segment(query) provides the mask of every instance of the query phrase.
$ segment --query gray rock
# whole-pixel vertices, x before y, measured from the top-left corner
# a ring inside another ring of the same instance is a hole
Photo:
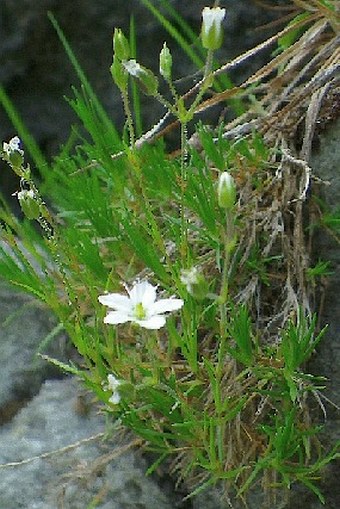
[[[319,288],[324,299],[320,317],[322,325],[328,325],[326,335],[319,345],[310,365],[310,370],[315,374],[327,377],[325,396],[336,405],[338,409],[324,400],[327,417],[326,421],[319,407],[320,422],[325,424],[321,439],[325,448],[329,450],[340,438],[340,344],[339,340],[340,330],[340,309],[339,298],[340,276],[340,252],[339,245],[333,236],[322,229],[317,233],[315,241],[315,260],[330,261],[332,274],[324,285]],[[340,118],[338,120],[328,125],[325,130],[319,137],[319,147],[314,151],[310,163],[315,175],[321,178],[325,183],[320,190],[321,196],[328,209],[328,213],[336,213],[339,220],[340,188]],[[327,467],[320,486],[326,500],[326,506],[322,505],[309,491],[297,488],[288,509],[321,509],[325,507],[329,509],[337,509],[340,505],[340,490],[339,479],[340,463],[338,459]]]
[[[339,339],[340,331],[340,309],[339,298],[340,276],[340,254],[339,245],[333,236],[322,229],[317,235],[315,243],[315,258],[330,262],[330,268],[332,275],[327,279],[324,289],[324,301],[322,309],[322,320],[324,324],[329,324],[325,340],[321,343],[313,363],[314,369],[318,369],[320,373],[329,378],[327,386],[327,395],[334,403],[340,407],[340,345]],[[314,152],[311,162],[315,175],[321,178],[325,183],[321,187],[320,191],[321,197],[328,210],[325,211],[329,214],[333,212],[339,222],[340,210],[340,118],[337,121],[329,125],[319,137],[319,148]]]
[[[147,465],[139,454],[128,449],[124,453],[124,443],[117,438],[109,443],[101,441],[105,428],[104,416],[92,411],[83,415],[77,412],[77,397],[79,386],[76,380],[69,378],[62,380],[46,381],[39,394],[7,425],[0,429],[0,464],[24,460],[71,445],[99,434],[99,438],[87,441],[66,451],[53,454],[42,459],[36,459],[24,464],[5,468],[0,465],[0,509],[84,509],[96,500],[96,507],[103,509],[173,509],[176,505],[174,500],[162,493],[156,482],[145,475]]]
[[[56,322],[43,306],[34,299],[1,285],[0,290],[0,357],[2,365],[0,372],[0,424],[9,420],[23,403],[37,394],[44,379],[48,377],[63,376],[55,368],[39,358],[36,354],[41,348],[44,353],[48,353],[61,359],[65,353],[65,339],[63,335],[56,336],[47,348],[43,348],[43,342],[49,333],[54,329]]]

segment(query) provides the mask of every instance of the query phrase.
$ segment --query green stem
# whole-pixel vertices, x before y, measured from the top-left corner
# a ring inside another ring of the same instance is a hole
[[[187,148],[187,126],[185,122],[181,122],[181,201],[180,205],[181,225],[181,258],[183,266],[185,266],[187,254],[187,223],[185,215],[185,192],[187,177],[187,155],[188,157]]]
[[[214,51],[212,50],[208,50],[205,66],[204,73],[204,80],[208,77],[212,70],[213,64],[213,57]]]
[[[135,134],[132,115],[130,108],[128,95],[127,91],[122,91],[121,94],[123,103],[124,111],[126,118],[129,135],[130,146],[132,150],[133,149],[135,144]]]
[[[189,109],[188,114],[192,117],[197,107],[200,103],[203,96],[206,91],[212,86],[213,82],[212,68],[213,66],[213,50],[208,50],[204,71],[203,79],[201,83],[199,91],[196,97],[191,105]]]
[[[156,100],[172,113],[173,115],[178,116],[176,115],[177,113],[176,108],[167,100],[160,94],[159,93],[154,96]]]
[[[177,103],[179,98],[178,94],[172,82],[170,80],[168,83],[170,91],[172,95],[174,102]]]
[[[228,299],[229,289],[229,278],[230,258],[230,254],[234,238],[234,232],[233,215],[231,211],[226,211],[226,230],[223,235],[224,239],[224,258],[221,287],[219,299],[220,305],[220,317],[221,315],[220,329],[221,337],[225,337],[226,323],[226,303]]]

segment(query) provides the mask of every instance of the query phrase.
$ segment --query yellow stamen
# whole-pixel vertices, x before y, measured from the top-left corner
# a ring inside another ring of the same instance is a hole
[[[137,303],[134,309],[134,313],[135,317],[139,320],[141,320],[145,319],[146,315],[146,312],[142,304],[143,303]]]

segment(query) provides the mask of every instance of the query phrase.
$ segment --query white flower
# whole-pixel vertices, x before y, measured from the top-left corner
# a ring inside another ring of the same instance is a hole
[[[156,95],[158,88],[158,81],[156,77],[152,72],[152,71],[142,66],[134,59],[131,59],[127,61],[122,61],[122,64],[126,72],[130,75],[139,80],[139,84],[144,92],[148,95]]]
[[[129,59],[131,60],[123,61],[123,65],[127,72],[131,75],[136,77],[140,77],[144,72],[144,71],[141,65],[134,59]]]
[[[17,196],[22,210],[28,219],[38,219],[41,213],[40,209],[40,205],[34,192],[32,189],[27,190],[25,189],[17,193]]]
[[[185,285],[187,290],[189,294],[196,298],[200,299],[204,299],[207,293],[208,289],[208,285],[203,274],[195,267],[188,269],[182,269],[180,277],[181,282]]]
[[[103,322],[114,325],[131,321],[147,329],[159,329],[165,325],[166,318],[165,313],[180,309],[183,305],[183,300],[174,298],[162,299],[156,301],[156,287],[146,281],[141,282],[137,281],[130,291],[127,287],[128,296],[115,293],[99,296],[98,299],[100,303],[114,310],[108,312]]]
[[[19,201],[23,199],[30,198],[28,199],[33,199],[35,198],[35,194],[33,190],[31,189],[29,190],[23,190],[18,192],[17,194]]]
[[[23,168],[24,158],[24,151],[20,147],[21,141],[19,137],[15,136],[8,143],[4,142],[0,151],[0,157],[9,164],[15,173],[20,177],[25,177],[25,181],[29,176],[29,168]]]
[[[185,285],[189,293],[193,292],[192,291],[193,286],[197,284],[198,282],[199,270],[195,267],[193,267],[189,269],[182,269],[180,278],[181,282]]]
[[[13,153],[14,152],[20,152],[18,153],[22,155],[25,153],[20,148],[21,141],[19,137],[15,136],[9,142],[9,143],[4,142],[3,145],[3,150],[9,158]]]
[[[117,389],[122,383],[121,381],[116,378],[113,374],[109,374],[107,378],[108,378],[108,383],[105,389],[108,390],[112,392],[112,396],[109,398],[109,402],[116,405],[120,402],[120,395]]]
[[[221,46],[223,34],[222,31],[222,22],[225,16],[226,11],[224,8],[216,7],[208,8],[210,7],[205,7],[202,12],[203,23],[202,24],[202,43],[204,47],[210,50],[216,50]]]

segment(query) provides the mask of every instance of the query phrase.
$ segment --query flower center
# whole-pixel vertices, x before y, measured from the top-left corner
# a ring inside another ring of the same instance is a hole
[[[141,302],[135,305],[134,312],[135,317],[139,320],[141,320],[145,319],[146,315],[146,311],[143,306]]]

